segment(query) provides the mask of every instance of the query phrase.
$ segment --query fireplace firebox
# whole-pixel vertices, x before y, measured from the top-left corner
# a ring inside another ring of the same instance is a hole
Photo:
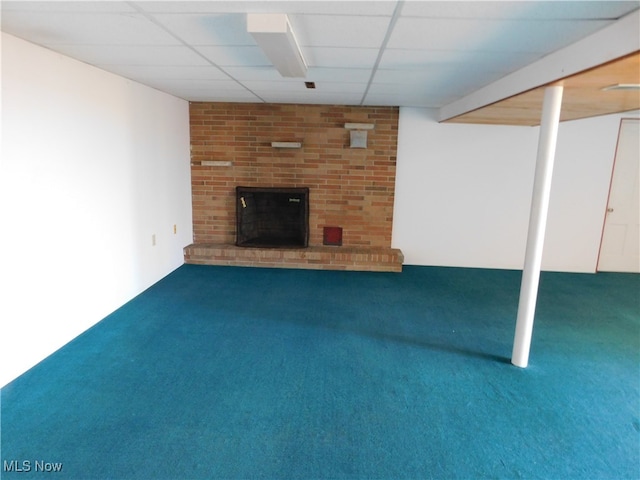
[[[307,247],[309,235],[308,227],[309,209],[309,189],[305,187],[291,188],[265,187],[245,187],[237,186],[236,191],[236,245],[244,247],[267,247],[276,248]]]

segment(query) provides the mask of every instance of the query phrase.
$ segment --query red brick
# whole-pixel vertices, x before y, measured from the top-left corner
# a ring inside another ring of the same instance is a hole
[[[309,186],[311,196],[310,247],[322,245],[321,226],[329,224],[345,228],[342,248],[357,245],[367,245],[373,248],[390,248],[396,162],[398,109],[394,107],[363,107],[308,105],[278,105],[193,102],[190,106],[191,126],[194,235],[199,243],[233,244],[235,225],[234,186]],[[343,127],[346,122],[374,123],[376,128],[369,133],[369,149],[349,149],[349,134]],[[271,141],[300,141],[303,147],[295,150],[275,149],[270,146]],[[231,167],[202,166],[197,163],[206,160],[221,160],[233,162]]]

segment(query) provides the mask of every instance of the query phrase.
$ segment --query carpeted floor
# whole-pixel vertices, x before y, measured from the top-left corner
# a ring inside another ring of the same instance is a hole
[[[2,478],[129,479],[432,479],[640,479],[640,275],[543,273],[529,369],[520,369],[509,364],[521,273],[513,271],[405,266],[402,274],[215,267],[185,265],[1,390]],[[38,471],[55,469],[60,463],[61,473]]]

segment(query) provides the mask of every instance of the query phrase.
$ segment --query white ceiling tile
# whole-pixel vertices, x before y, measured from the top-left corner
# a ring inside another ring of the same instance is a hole
[[[378,55],[378,50],[370,48],[349,48],[327,47],[307,47],[302,49],[305,60],[309,67],[331,68],[349,68],[362,69],[373,68]]]
[[[238,13],[245,12],[245,9],[253,6],[257,6],[261,3],[267,3],[269,2],[246,1],[168,1],[161,0],[159,1],[149,1],[143,0],[132,2],[139,8],[149,13],[165,13],[188,14],[234,13]]]
[[[246,31],[246,15],[237,13],[223,13],[219,14],[157,14],[153,16],[158,22],[170,30],[182,40],[192,45],[232,45],[236,46],[255,45],[254,38]]]
[[[438,68],[442,66],[455,66],[470,70],[477,68],[489,69],[495,71],[509,72],[528,64],[540,58],[540,53],[514,52],[484,52],[425,50],[393,49],[386,49],[379,64],[379,68],[386,69],[409,69],[428,66],[434,68]]]
[[[304,92],[315,95],[323,95],[327,93],[363,94],[368,84],[363,83],[322,82],[316,82],[316,89],[306,89],[305,82],[310,80],[306,79],[299,79],[295,82],[288,81],[276,82],[254,81],[243,81],[242,83],[250,90],[260,94],[271,92],[282,92],[297,93]]]
[[[352,93],[330,94],[324,94],[315,92],[305,93],[268,92],[261,96],[267,103],[286,103],[309,104],[327,104],[356,105],[360,104],[361,99],[361,95]]]
[[[584,1],[542,2],[539,6],[541,19],[549,18],[570,20],[583,19],[617,19],[639,8],[640,6],[637,0],[625,1],[602,0],[600,1]]]
[[[614,1],[608,0],[598,1],[481,1],[409,1],[404,4],[402,10],[402,16],[413,16],[446,19],[496,19],[505,20],[526,19],[549,20],[609,19],[618,18],[638,8],[638,1]]]
[[[2,12],[2,30],[8,33],[12,33],[20,37],[26,37],[33,42],[51,46],[62,44],[120,45],[174,45],[178,44],[177,40],[160,28],[147,20],[144,16],[136,13],[106,13],[102,14],[86,13]]]
[[[66,12],[85,13],[89,12],[96,13],[135,12],[136,10],[131,6],[129,2],[115,1],[26,1],[22,0],[16,1],[6,1],[2,0],[2,13],[10,11],[37,12]]]
[[[225,73],[216,67],[207,65],[197,66],[159,66],[149,65],[145,66],[141,65],[115,65],[110,68],[112,72],[130,78],[134,78],[142,80],[163,79],[212,80],[225,80],[229,78]]]
[[[354,83],[366,84],[371,76],[372,69],[342,68],[320,68],[312,67],[308,69],[307,74],[302,81],[311,81],[320,82],[324,81],[341,84]],[[274,82],[276,81],[296,83],[302,79],[296,78],[288,78],[282,77],[278,71],[272,66],[224,66],[224,71],[237,80],[261,81]]]
[[[501,26],[495,26],[495,38],[486,38],[482,51],[529,52],[549,53],[571,44],[583,37],[603,28],[612,23],[611,21],[550,21],[525,21],[501,22]]]
[[[108,65],[145,65],[168,66],[191,66],[208,65],[207,61],[199,56],[187,47],[175,46],[163,46],[159,47],[147,46],[104,46],[66,45],[58,47],[61,52],[72,57],[93,65],[97,65],[108,70]]]
[[[495,36],[495,31],[489,27],[500,27],[500,23],[484,20],[480,21],[462,20],[438,20],[426,18],[399,18],[387,44],[387,48],[453,51],[460,50],[465,51],[484,50],[485,36]]]
[[[363,102],[363,105],[377,105],[400,106],[410,106],[423,107],[438,108],[456,99],[458,95],[448,95],[445,93],[424,91],[426,92],[405,91],[393,93],[372,93],[370,90]]]
[[[217,92],[231,92],[244,91],[247,89],[240,84],[232,80],[198,80],[164,79],[156,79],[148,83],[149,85],[162,90],[194,90],[203,91],[207,89]]]
[[[300,80],[296,78],[283,78],[280,74],[273,66],[268,65],[266,66],[226,66],[222,67],[225,72],[236,80],[242,81],[246,80],[261,81],[286,81],[295,82]]]
[[[232,66],[258,66],[267,67],[272,66],[270,62],[259,47],[255,46],[238,46],[233,48],[222,46],[199,46],[194,48],[216,65],[223,67]]]
[[[392,15],[398,1],[369,1],[365,6],[362,0],[350,1],[312,1],[308,0],[290,1],[265,0],[255,1],[242,1],[226,1],[222,2],[210,1],[143,1],[135,2],[138,6],[148,12],[169,13],[269,13],[304,14],[351,15],[360,15],[365,7],[368,15]]]
[[[610,22],[604,21],[577,21],[573,22],[555,21],[543,21],[453,20],[439,20],[420,18],[400,18],[397,22],[386,48],[443,50],[447,51],[474,51],[550,53],[577,40],[586,34],[592,33],[606,26]]]
[[[339,47],[377,48],[381,46],[390,22],[390,17],[372,16],[349,16],[307,15],[290,15],[290,23],[300,46]]]
[[[404,3],[401,14],[404,18],[408,16],[415,17],[433,18],[444,19],[508,19],[519,18],[527,9],[531,10],[532,6],[529,2],[489,1],[416,1],[410,1]]]
[[[436,69],[392,70],[378,69],[374,77],[371,88],[392,89],[394,84],[404,86],[404,90],[429,91],[440,91],[451,92],[462,91],[468,94],[469,87],[475,85],[479,88],[501,77],[503,73],[486,70],[476,70],[471,74],[462,74],[457,68],[440,68]]]
[[[272,92],[277,93],[295,93],[304,94],[307,90],[304,83],[306,79],[299,79],[295,82],[286,81],[280,82],[250,81],[242,81],[243,85],[248,89],[259,94]]]
[[[357,68],[353,67],[337,68],[309,67],[306,79],[313,81],[325,81],[351,83],[367,83],[371,76],[372,68]]]
[[[437,108],[456,98],[456,97],[450,97],[437,93],[430,94],[426,92],[404,92],[392,93],[387,92],[383,93],[368,93],[363,102],[363,105],[382,105],[405,106],[420,106]]]
[[[433,104],[438,104],[439,100],[435,101],[423,97],[419,97],[408,95],[367,95],[367,96],[362,103],[363,106],[401,106],[424,107],[429,107],[436,108]]]
[[[189,101],[214,102],[262,103],[264,100],[247,91],[243,92],[239,91],[229,92],[213,91],[210,89],[199,90],[187,89],[175,89],[170,92],[166,92]]]
[[[371,16],[391,16],[398,2],[381,0],[367,1],[365,6],[364,0],[350,1],[326,0],[324,1],[300,1],[296,2],[276,1],[260,2],[269,4],[270,11],[278,11],[282,13],[294,14],[333,15],[360,15],[365,14]]]
[[[402,70],[392,69],[378,69],[375,73],[373,80],[373,83],[399,84],[418,84],[423,85],[437,80],[443,76],[443,69],[421,69],[417,68],[409,70],[407,69]]]
[[[358,83],[336,82],[324,81],[326,82],[316,82],[316,90],[322,94],[327,93],[356,93],[361,95],[365,92],[368,85],[367,83]]]
[[[453,97],[457,96],[460,85],[455,83],[441,84],[432,83],[430,84],[417,84],[409,86],[401,83],[397,84],[380,84],[372,83],[367,91],[368,96],[380,96],[391,95],[404,98],[412,97],[419,98],[427,98],[431,99],[436,98]]]
[[[433,92],[438,91],[427,82],[413,86],[409,86],[405,83],[377,83],[373,82],[369,87],[368,91],[368,95],[379,95],[379,96],[387,94],[393,95],[408,94],[423,94],[429,91]]]

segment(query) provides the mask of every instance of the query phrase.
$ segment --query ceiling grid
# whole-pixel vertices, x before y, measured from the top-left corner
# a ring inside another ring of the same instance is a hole
[[[328,0],[266,1],[185,1],[0,1],[2,31],[105,70],[190,101],[202,101],[403,106],[445,109],[551,56],[614,25],[630,15],[638,14],[639,1],[432,1],[425,0],[337,1]],[[286,13],[308,67],[305,78],[282,77],[246,30],[247,13]],[[316,89],[307,89],[304,82],[315,82]]]

